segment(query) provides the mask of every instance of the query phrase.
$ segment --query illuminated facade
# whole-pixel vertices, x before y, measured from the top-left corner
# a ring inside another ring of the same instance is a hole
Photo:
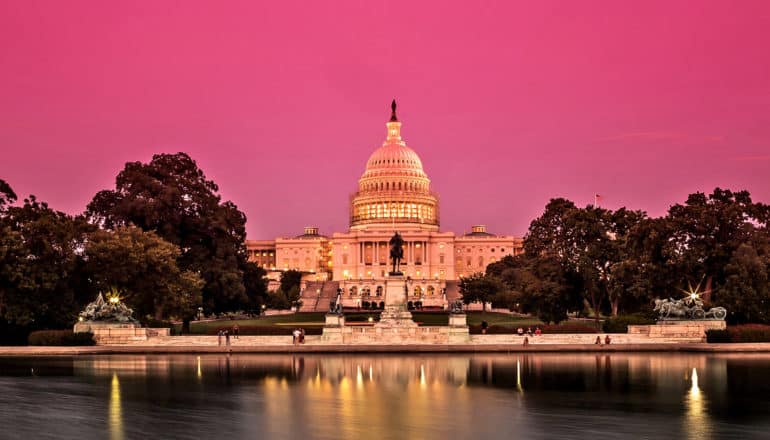
[[[341,289],[346,307],[358,307],[364,302],[382,301],[383,283],[390,268],[388,241],[397,230],[404,239],[404,259],[400,268],[409,279],[410,301],[421,301],[424,307],[446,307],[447,302],[458,297],[457,278],[484,271],[487,265],[507,255],[521,253],[523,240],[510,236],[499,236],[488,233],[483,225],[473,226],[472,232],[459,236],[451,232],[440,232],[439,196],[431,190],[430,181],[416,152],[406,145],[401,136],[401,122],[397,119],[394,101],[385,141],[370,157],[358,182],[358,190],[351,195],[349,231],[332,234],[331,238],[319,234],[317,228],[305,228],[304,234],[293,238],[281,238],[271,241],[246,241],[250,259],[271,271],[297,269],[307,273],[303,294],[303,310],[321,310],[329,306],[327,300],[336,296],[337,288]]]

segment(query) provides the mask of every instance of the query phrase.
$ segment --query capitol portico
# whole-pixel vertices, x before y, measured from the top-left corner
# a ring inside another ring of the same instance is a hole
[[[401,135],[401,123],[397,118],[394,100],[384,143],[372,153],[358,182],[358,190],[351,195],[349,227],[348,232],[335,232],[330,237],[319,234],[318,228],[306,227],[303,234],[292,238],[278,238],[274,240],[246,240],[250,259],[276,275],[284,270],[295,269],[305,272],[301,311],[325,310],[340,288],[345,307],[359,307],[366,302],[381,302],[390,262],[388,242],[396,230],[404,239],[404,257],[401,268],[408,280],[410,301],[419,302],[425,307],[445,308],[448,301],[458,298],[457,279],[485,270],[486,266],[507,255],[514,255],[522,252],[522,240],[516,237],[493,235],[482,225],[473,226],[471,232],[458,236],[451,232],[440,232],[439,197],[432,189],[430,181],[416,152],[407,146]]]

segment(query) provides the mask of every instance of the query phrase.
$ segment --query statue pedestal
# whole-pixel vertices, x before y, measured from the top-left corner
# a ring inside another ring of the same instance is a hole
[[[659,321],[654,325],[628,325],[628,334],[644,335],[650,338],[666,338],[670,339],[683,338],[700,338],[705,341],[706,331],[714,329],[722,330],[726,328],[726,324],[724,320],[667,320],[663,321]]]
[[[139,323],[125,322],[91,321],[83,321],[75,324],[73,331],[75,333],[83,333],[88,332],[93,333],[94,338],[98,345],[105,345],[128,344],[147,341],[151,337],[166,337],[170,336],[170,328],[142,328]]]
[[[417,324],[413,321],[411,312],[407,310],[407,289],[406,278],[401,274],[395,274],[389,276],[385,281],[385,306],[379,322],[374,326],[380,328],[409,327],[417,327]]]

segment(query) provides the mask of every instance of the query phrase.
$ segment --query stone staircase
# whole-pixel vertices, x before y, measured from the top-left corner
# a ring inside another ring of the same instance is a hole
[[[325,281],[321,282],[308,282],[302,296],[302,305],[298,312],[324,312],[328,311],[330,302],[335,300],[339,283],[334,281]],[[320,289],[320,295],[318,292]]]
[[[298,311],[301,312],[311,312],[316,311],[320,296],[319,291],[323,292],[325,281],[308,281],[302,293],[301,299],[302,303]]]

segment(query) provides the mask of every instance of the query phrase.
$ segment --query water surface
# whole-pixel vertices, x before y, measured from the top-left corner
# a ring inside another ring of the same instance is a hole
[[[770,438],[770,355],[637,354],[538,354],[448,355],[130,355],[20,359],[0,357],[0,439],[75,438],[135,439],[150,438],[205,439],[285,438],[330,439],[589,439],[665,438],[690,439],[727,438]]]

